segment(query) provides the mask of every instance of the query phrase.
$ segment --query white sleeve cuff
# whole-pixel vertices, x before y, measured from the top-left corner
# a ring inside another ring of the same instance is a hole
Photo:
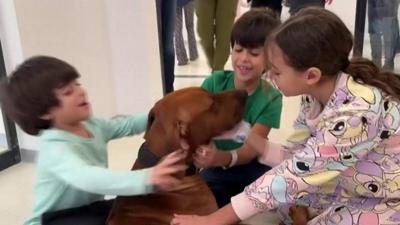
[[[253,205],[250,199],[249,199],[243,192],[233,197],[231,199],[231,204],[235,213],[240,219],[242,221],[247,219],[251,217],[259,212]]]

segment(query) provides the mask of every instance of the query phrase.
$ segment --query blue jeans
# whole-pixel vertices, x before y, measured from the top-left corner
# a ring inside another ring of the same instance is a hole
[[[372,60],[378,67],[382,67],[382,44],[384,47],[383,51],[384,59],[384,69],[393,70],[394,68],[394,59],[399,38],[399,27],[397,15],[398,7],[398,0],[368,0],[368,18],[369,24],[368,31],[370,36],[371,52]]]
[[[262,164],[257,161],[258,160],[254,160],[248,164],[233,167],[225,170],[219,167],[211,168],[200,171],[200,176],[204,179],[213,193],[219,207],[222,207],[230,202],[230,198],[242,192],[246,186],[250,184],[266,172],[272,168]]]
[[[173,87],[175,77],[174,72],[175,65],[174,38],[175,25],[176,7],[176,0],[156,0],[157,15],[159,36],[160,44],[160,51],[162,66],[162,73],[164,85],[164,94],[174,91],[174,85]]]

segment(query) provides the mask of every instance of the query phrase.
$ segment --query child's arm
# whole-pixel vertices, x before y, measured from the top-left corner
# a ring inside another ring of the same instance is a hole
[[[207,216],[187,215],[175,215],[170,224],[173,225],[224,225],[235,224],[239,222],[240,222],[240,220],[233,209],[231,204],[228,204],[219,210]]]
[[[178,152],[171,153],[162,161],[154,167],[146,169],[131,171],[115,171],[101,167],[88,165],[85,161],[71,153],[71,149],[65,148],[60,148],[58,145],[58,148],[49,149],[48,154],[49,159],[54,159],[47,163],[46,167],[53,175],[66,183],[66,184],[87,192],[106,195],[138,195],[150,193],[156,190],[163,190],[167,189],[178,182],[173,175],[186,169],[186,166],[176,163],[186,158],[186,153]]]
[[[245,143],[252,149],[256,152],[259,157],[259,159],[263,164],[268,165],[272,167],[274,167],[280,164],[285,159],[291,158],[291,154],[280,144],[271,142],[266,139],[261,137],[258,135],[250,134]]]
[[[204,168],[220,166],[226,167],[227,166],[242,165],[248,163],[252,160],[255,159],[258,153],[245,143],[239,148],[229,151],[219,151],[212,142],[211,144],[200,147],[196,152],[194,156],[194,162],[197,167]],[[261,124],[255,124],[251,129],[249,123],[248,126],[244,125],[244,121],[233,130],[225,133],[216,139],[230,139],[234,140],[238,142],[243,142],[246,137],[248,133],[252,133],[252,135],[256,135],[264,137],[268,135],[270,128]],[[237,154],[236,156],[231,155],[232,153]],[[232,159],[234,161],[232,164]]]
[[[145,131],[147,123],[148,114],[143,114],[139,115],[120,116],[107,120],[95,119],[100,125],[106,137],[105,137],[107,141],[118,138],[126,136],[134,135],[135,134],[139,134]]]

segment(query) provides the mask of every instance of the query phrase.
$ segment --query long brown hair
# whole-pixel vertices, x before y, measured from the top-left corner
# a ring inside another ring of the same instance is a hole
[[[288,65],[299,71],[304,71],[311,67],[315,67],[319,68],[324,76],[336,76],[340,71],[350,74],[356,82],[374,86],[394,97],[400,99],[400,80],[397,74],[389,72],[382,71],[370,60],[363,58],[354,58],[349,61],[349,54],[352,48],[353,44],[352,34],[338,16],[331,12],[325,9],[312,7],[300,10],[296,15],[290,18],[279,27],[274,32],[267,41],[277,45],[282,51],[284,55],[284,59]]]

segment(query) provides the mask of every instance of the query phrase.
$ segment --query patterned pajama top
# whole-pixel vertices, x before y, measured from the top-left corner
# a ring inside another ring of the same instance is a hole
[[[268,164],[276,166],[247,187],[242,193],[232,198],[232,205],[235,212],[242,220],[262,211],[277,211],[287,216],[288,207],[295,203],[304,205],[314,208],[318,215],[308,224],[339,224],[343,225],[366,224],[372,225],[385,224],[400,224],[400,107],[399,100],[393,98],[377,88],[356,82],[348,74],[340,74],[337,79],[335,90],[324,108],[311,96],[302,96],[300,113],[294,125],[295,133],[289,138],[287,146],[279,146],[267,142],[265,154],[261,159]],[[285,217],[286,223],[290,223],[290,219]]]

